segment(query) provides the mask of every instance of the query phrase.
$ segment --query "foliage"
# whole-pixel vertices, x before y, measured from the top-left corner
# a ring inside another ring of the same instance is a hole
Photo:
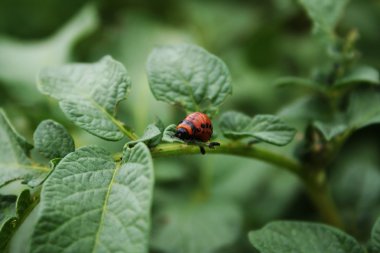
[[[371,33],[371,25],[358,23],[359,29],[352,29],[350,12],[360,10],[376,17],[370,4],[330,0],[270,1],[262,5],[240,1],[236,3],[191,1],[162,3],[145,2],[140,6],[113,0],[84,5],[66,24],[55,27],[57,33],[36,42],[21,43],[5,36],[0,38],[0,50],[7,59],[0,59],[0,187],[0,252],[20,252],[20,245],[25,245],[23,252],[254,252],[268,253],[281,252],[324,252],[377,253],[380,249],[380,207],[378,130],[380,121],[380,79],[376,57],[358,53],[368,47],[359,40],[359,31]],[[206,113],[213,119],[214,134],[209,142],[185,141],[175,137],[176,123],[194,110]],[[18,28],[12,34],[30,34]],[[311,21],[312,37],[309,33],[307,17]],[[270,20],[260,20],[269,14],[275,17]],[[226,19],[225,25],[214,20]],[[310,77],[300,77],[311,70]],[[7,20],[18,19],[5,14]],[[217,142],[221,146],[211,146],[210,142]],[[207,154],[201,157],[200,147]],[[31,103],[36,109],[26,109]],[[50,7],[61,8],[61,3]],[[49,8],[41,8],[41,14]]]

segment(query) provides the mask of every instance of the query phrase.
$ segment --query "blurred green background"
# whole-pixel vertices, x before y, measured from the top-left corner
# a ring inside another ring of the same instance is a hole
[[[64,117],[56,102],[38,92],[35,79],[38,71],[45,66],[60,65],[69,62],[93,62],[108,54],[125,65],[132,79],[132,89],[127,100],[120,103],[118,117],[141,134],[146,126],[158,117],[167,125],[178,122],[185,116],[181,110],[156,101],[150,92],[145,69],[147,57],[156,45],[183,43],[194,43],[219,56],[229,67],[233,80],[233,94],[220,110],[235,109],[251,115],[279,112],[292,102],[303,96],[304,91],[291,89],[277,88],[273,84],[276,78],[283,76],[309,77],[317,67],[323,67],[327,62],[326,51],[311,34],[311,22],[297,1],[287,0],[183,1],[136,1],[108,0],[99,1],[21,0],[0,0],[0,107],[4,108],[15,127],[31,142],[34,129],[41,120],[51,118],[65,125],[74,137],[77,147],[92,144],[99,144],[113,152],[120,151],[126,139],[115,143],[103,141],[76,127]],[[247,231],[260,227],[269,221],[277,219],[317,220],[318,216],[305,194],[299,181],[288,173],[260,162],[227,156],[210,156],[206,155],[154,160],[157,179],[153,212],[152,252],[254,252],[247,239]],[[374,218],[380,211],[380,187],[378,127],[371,127],[353,136],[334,165],[335,169],[331,176],[334,194],[346,219],[352,222],[350,231],[360,239],[366,239]],[[349,3],[338,27],[338,33],[344,35],[352,28],[356,28],[361,35],[357,46],[361,54],[361,62],[380,69],[380,2],[375,0],[354,0]],[[291,145],[280,152],[291,152]],[[285,113],[283,118],[295,124]]]

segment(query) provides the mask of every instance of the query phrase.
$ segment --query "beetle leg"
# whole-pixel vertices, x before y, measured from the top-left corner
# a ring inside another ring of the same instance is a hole
[[[208,147],[212,149],[216,146],[220,146],[220,143],[218,142],[210,142],[208,145]]]
[[[204,147],[199,145],[200,151],[203,156],[206,152]]]

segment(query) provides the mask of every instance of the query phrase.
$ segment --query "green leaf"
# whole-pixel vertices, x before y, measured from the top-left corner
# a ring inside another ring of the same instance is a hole
[[[153,50],[148,59],[147,68],[149,82],[151,90],[156,99],[162,101],[175,105],[180,105],[188,112],[201,111],[212,115],[216,112],[227,96],[232,93],[231,79],[229,71],[227,67],[222,60],[199,47],[194,45],[181,44],[181,45],[159,47]]]
[[[334,34],[334,30],[342,14],[345,7],[349,0],[298,0],[305,9],[313,22],[313,29],[315,33],[321,33],[331,38]]]
[[[172,124],[165,128],[163,135],[162,141],[170,143],[184,143],[184,141],[176,137],[175,138],[176,129],[176,125],[174,124]]]
[[[335,228],[322,224],[302,222],[296,222],[278,221],[276,222],[272,222],[261,229],[256,231],[251,231],[249,234],[249,241],[262,253],[292,253],[294,252],[301,253],[364,253],[363,249],[355,239],[349,235]]]
[[[371,233],[370,248],[370,252],[377,253],[375,252],[380,252],[380,216],[376,221],[372,229]]]
[[[31,252],[133,252],[148,252],[148,239],[150,227],[150,209],[152,198],[152,191],[154,178],[152,162],[148,148],[142,143],[138,143],[131,149],[126,150],[121,164],[116,164],[110,156],[103,149],[95,147],[87,147],[81,148],[63,158],[43,186],[41,194],[40,213],[32,239]]]
[[[37,178],[43,175],[49,171],[49,169],[44,167],[39,166],[32,163],[28,156],[29,152],[32,147],[25,139],[18,134],[9,121],[2,109],[0,109],[0,187],[12,181],[20,179],[31,178]]]
[[[280,78],[275,81],[275,85],[281,87],[290,87],[295,89],[302,88],[313,91],[318,92],[324,92],[324,90],[322,86],[312,80],[303,78],[295,77],[284,77]]]
[[[345,220],[345,224],[356,224],[360,227],[360,231],[369,231],[379,214],[380,202],[380,172],[379,167],[380,167],[378,139],[373,137],[376,135],[369,135],[365,137],[363,136],[352,142],[348,142],[334,161],[333,169],[329,175],[329,180],[331,183],[331,191],[336,204],[340,208],[339,213]]]
[[[158,126],[154,124],[149,124],[151,125],[148,125],[144,132],[144,134],[137,140],[128,142],[127,145],[127,147],[132,147],[138,143],[140,142],[144,142],[148,147],[152,147],[157,146],[160,142],[162,138],[163,134],[159,127]]]
[[[98,62],[91,64],[76,63],[62,66],[43,69],[39,74],[38,85],[41,92],[58,100],[61,108],[67,117],[77,125],[91,133],[101,138],[114,141],[119,140],[124,136],[121,130],[121,123],[115,119],[116,107],[119,102],[124,99],[131,85],[130,79],[124,66],[109,56],[105,56]]]
[[[369,66],[361,66],[354,69],[349,73],[345,76],[339,79],[334,85],[336,86],[340,86],[353,85],[365,83],[368,84],[380,85],[379,73],[376,69]]]
[[[252,137],[261,141],[280,146],[288,144],[293,138],[295,134],[295,129],[287,125],[281,121],[278,117],[271,115],[257,115],[253,118],[241,113],[232,111],[224,113],[220,118],[219,126],[224,136],[228,138],[234,139],[238,139],[246,137]]]
[[[350,126],[357,129],[373,124],[380,123],[380,92],[376,90],[355,90],[350,96],[349,100],[349,104],[347,112],[348,120]]]
[[[0,251],[4,253],[9,241],[19,225],[19,222],[23,217],[26,213],[26,210],[30,207],[32,203],[32,199],[29,190],[23,190],[17,198],[14,196],[4,196],[0,195],[0,211],[1,209],[0,216]]]
[[[347,130],[348,126],[346,124],[340,123],[334,123],[336,122],[330,123],[325,123],[320,121],[316,121],[313,125],[321,132],[325,139],[325,140],[329,141],[333,139],[335,137],[343,133]]]
[[[240,211],[235,205],[227,203],[213,201],[205,203],[177,203],[167,206],[155,217],[156,225],[152,235],[152,246],[167,253],[209,253],[214,252],[224,246],[229,245],[235,241],[239,235],[241,224],[241,215]]]
[[[43,120],[38,126],[34,133],[33,137],[34,141],[35,149],[45,157],[49,159],[62,158],[69,153],[74,151],[75,147],[74,142],[72,138],[65,128],[60,124],[52,120]]]
[[[323,97],[319,96],[304,96],[287,105],[283,107],[278,113],[280,117],[291,121],[292,122],[298,122],[304,125],[306,121],[307,122],[318,120],[326,122],[330,122],[333,117],[332,109],[328,102],[328,100]]]

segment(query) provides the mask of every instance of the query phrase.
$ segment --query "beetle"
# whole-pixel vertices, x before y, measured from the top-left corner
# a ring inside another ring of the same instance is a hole
[[[200,148],[202,154],[204,154],[205,150],[202,144],[197,142],[201,142],[203,143],[209,141],[213,133],[213,128],[212,123],[210,119],[206,114],[199,112],[195,112],[186,116],[186,118],[179,123],[176,128],[175,137],[183,140],[187,142],[191,142],[198,143]],[[212,142],[208,144],[209,149],[215,146],[219,146],[220,144],[216,142]]]

